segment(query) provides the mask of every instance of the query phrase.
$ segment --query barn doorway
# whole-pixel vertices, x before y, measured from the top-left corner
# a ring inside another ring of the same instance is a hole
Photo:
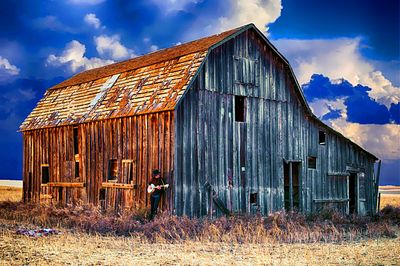
[[[301,167],[301,162],[295,162],[285,161],[284,164],[284,205],[286,211],[295,210],[300,210],[300,188],[299,175]]]
[[[358,213],[358,180],[357,173],[350,173],[349,180],[349,204],[349,214],[354,214]]]

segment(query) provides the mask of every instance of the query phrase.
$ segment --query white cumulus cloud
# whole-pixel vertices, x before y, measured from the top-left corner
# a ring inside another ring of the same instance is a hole
[[[308,83],[313,73],[319,73],[329,77],[331,80],[344,78],[353,84],[359,84],[367,86],[373,89],[369,92],[369,96],[378,102],[390,107],[390,103],[398,103],[400,100],[400,88],[393,85],[391,81],[386,78],[381,71],[377,70],[372,63],[362,56],[360,52],[360,38],[339,38],[335,39],[300,40],[296,39],[282,39],[273,41],[281,53],[287,57],[293,67],[300,84]]]
[[[344,117],[339,119],[331,120],[329,124],[335,129],[376,156],[380,159],[387,160],[393,160],[400,159],[400,125],[391,124],[383,125],[374,125],[368,124],[364,125],[356,123],[347,122]]]
[[[89,13],[85,15],[84,20],[87,24],[93,26],[94,28],[99,29],[101,27],[101,23],[100,19],[95,16],[97,15],[93,13]]]
[[[11,64],[7,58],[2,58],[4,57],[0,56],[0,78],[8,76],[14,76],[19,74],[20,73],[20,69],[14,65]]]
[[[57,56],[53,54],[49,55],[47,59],[47,64],[54,66],[66,66],[68,70],[74,73],[81,70],[86,70],[94,68],[113,63],[113,60],[106,60],[94,57],[88,59],[85,55],[86,49],[85,45],[75,40],[73,40],[67,44],[61,55]]]
[[[268,32],[268,24],[272,23],[280,16],[282,8],[281,0],[232,0],[225,6],[230,7],[228,14],[219,17],[217,22],[215,26],[217,31],[222,31],[241,26],[250,23],[254,23],[260,30],[264,32]]]
[[[106,35],[101,35],[94,38],[96,49],[101,56],[111,58],[115,60],[119,60],[124,59],[131,58],[136,56],[133,50],[128,48],[121,44],[119,35],[108,36]]]

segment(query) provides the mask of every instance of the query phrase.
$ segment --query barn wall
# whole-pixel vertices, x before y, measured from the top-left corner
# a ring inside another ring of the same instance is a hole
[[[24,201],[50,201],[54,203],[71,203],[80,201],[99,204],[105,207],[127,207],[142,208],[149,205],[149,197],[146,188],[153,169],[158,168],[166,179],[172,183],[173,173],[173,141],[174,121],[173,112],[163,112],[144,115],[99,121],[78,125],[79,137],[79,156],[74,156],[73,126],[65,126],[24,132]],[[117,161],[118,174],[116,184],[101,184],[108,183],[109,169],[109,162],[112,158]],[[41,185],[41,164],[49,164],[50,174],[50,185]],[[169,189],[163,205],[164,209],[172,209],[172,189]],[[75,161],[79,161],[79,177],[75,179]],[[100,191],[103,187],[105,198],[100,201]],[[129,173],[128,166],[130,169],[132,180],[128,177]],[[77,187],[82,183],[86,186],[83,188]]]
[[[284,160],[300,161],[299,177],[300,189],[300,209],[304,211],[315,211],[327,205],[333,206],[345,212],[348,208],[348,177],[343,176],[350,166],[365,175],[358,173],[360,181],[360,212],[372,211],[373,159],[360,149],[342,137],[329,131],[313,118],[308,117],[296,94],[295,86],[281,60],[257,36],[254,30],[249,30],[212,50],[191,88],[182,100],[176,111],[175,184],[176,189],[175,202],[177,213],[192,216],[200,216],[208,214],[211,208],[217,211],[212,215],[220,215],[221,211],[210,203],[210,194],[204,184],[209,183],[225,206],[233,212],[267,214],[284,208]],[[235,95],[246,96],[246,122],[235,122]],[[317,169],[308,169],[307,160],[308,156],[317,156]],[[325,130],[327,140],[325,145],[320,145],[318,139],[319,129]],[[250,198],[252,193],[256,193],[257,202],[251,205]]]

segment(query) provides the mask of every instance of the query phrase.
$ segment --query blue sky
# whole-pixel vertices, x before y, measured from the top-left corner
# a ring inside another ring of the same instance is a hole
[[[10,1],[4,0],[0,12],[0,143],[2,147],[0,154],[0,179],[21,179],[22,155],[21,134],[17,132],[19,125],[35,105],[47,88],[80,71],[144,54],[159,49],[233,28],[252,22],[263,32],[290,62],[303,89],[309,103],[315,114],[328,124],[382,159],[382,184],[400,184],[400,56],[399,1],[395,0],[338,0],[332,1],[238,0],[220,1],[182,0],[117,1],[105,0],[28,1]]]

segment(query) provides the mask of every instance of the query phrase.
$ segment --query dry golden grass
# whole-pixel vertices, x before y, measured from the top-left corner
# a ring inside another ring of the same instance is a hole
[[[393,195],[383,194],[381,196],[381,200],[380,207],[382,210],[385,206],[390,205],[400,207],[400,195]]]
[[[62,235],[34,238],[18,235],[14,232],[21,226],[27,228],[36,228],[32,225],[27,223],[0,219],[0,265],[42,264],[78,264],[123,265],[127,264],[138,265],[162,264],[171,265],[179,264],[190,265],[257,265],[264,264],[287,265],[400,265],[400,238],[388,239],[389,238],[365,239],[358,241],[346,241],[339,244],[331,243],[291,244],[275,243],[245,244],[224,242],[198,241],[188,240],[177,243],[168,243],[162,238],[158,239],[153,243],[137,237],[106,236],[89,234],[60,228]],[[21,189],[0,187],[0,200],[20,201],[22,194]],[[400,206],[400,198],[389,195],[382,195],[382,207],[390,204]],[[399,227],[396,227],[396,235],[400,235]]]
[[[10,225],[8,221],[0,220],[0,265],[7,264],[67,264],[134,265],[146,265],[153,264],[173,265],[177,264],[190,265],[255,265],[266,264],[289,265],[400,265],[400,238],[369,240],[340,244],[325,243],[303,244],[238,244],[190,241],[174,244],[162,243],[149,243],[133,237],[123,237],[92,235],[62,231],[62,235],[37,238],[16,235],[12,229],[15,225]]]
[[[0,202],[3,201],[7,201],[7,200],[15,202],[22,200],[22,188],[13,187],[5,186],[0,186]]]

